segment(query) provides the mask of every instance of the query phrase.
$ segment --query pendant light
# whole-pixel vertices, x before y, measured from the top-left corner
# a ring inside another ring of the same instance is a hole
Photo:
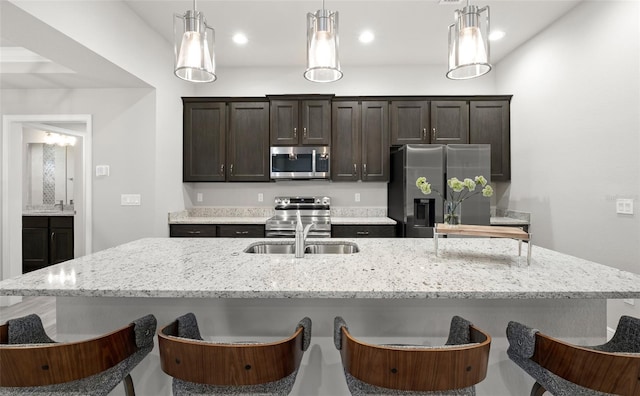
[[[322,9],[317,11],[315,14],[307,13],[307,68],[303,76],[308,80],[314,82],[331,82],[339,80],[343,75],[340,66],[338,51],[338,12],[332,12],[325,9],[323,0]]]
[[[178,77],[184,80],[194,82],[212,82],[216,80],[215,67],[214,40],[214,29],[208,26],[202,13],[196,10],[196,1],[193,1],[193,10],[187,10],[184,15],[174,14],[174,41],[175,63],[174,73]]]
[[[489,18],[489,5],[482,8],[469,4],[469,0],[467,0],[467,4],[462,11],[458,10],[455,11],[455,23],[449,26],[449,58],[448,62],[449,68],[446,77],[450,79],[469,79],[481,76],[489,72],[492,67],[489,61],[489,46],[488,35],[490,19]],[[484,13],[485,18],[480,17]]]

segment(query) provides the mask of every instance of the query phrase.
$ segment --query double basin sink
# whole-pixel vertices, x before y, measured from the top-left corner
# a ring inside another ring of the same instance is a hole
[[[351,242],[339,241],[331,241],[323,242],[315,241],[305,245],[305,254],[351,254],[359,252],[359,248],[357,244]],[[253,243],[243,250],[245,253],[266,254],[295,254],[295,248],[294,243],[278,243],[270,241],[263,241]]]

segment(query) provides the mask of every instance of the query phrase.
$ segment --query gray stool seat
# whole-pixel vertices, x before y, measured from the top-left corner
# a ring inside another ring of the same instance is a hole
[[[76,342],[57,343],[47,336],[39,316],[34,314],[11,320],[0,327],[0,366],[2,370],[0,377],[0,395],[83,395],[108,395],[120,382],[124,382],[126,395],[131,396],[135,395],[133,384],[129,373],[153,348],[153,340],[156,329],[156,318],[152,315],[147,315],[136,320],[127,326],[105,335],[88,340]]]
[[[567,343],[544,334],[538,330],[513,321],[507,325],[507,338],[509,342],[508,357],[536,380],[530,395],[542,395],[546,390],[557,396],[591,396],[612,394],[640,396],[640,319],[627,316],[621,316],[615,334],[609,342],[595,346],[580,346]]]
[[[191,312],[166,326],[158,332],[161,366],[163,371],[173,377],[173,394],[177,396],[196,395],[266,395],[283,396],[288,395],[293,387],[304,352],[309,347],[311,336],[311,319],[303,318],[297,325],[293,335],[277,342],[265,343],[254,342],[232,343],[216,343],[202,340],[196,318]]]
[[[340,352],[347,385],[351,394],[357,396],[373,395],[380,396],[402,396],[425,395],[433,396],[456,395],[475,395],[475,385],[486,377],[491,337],[461,317],[453,316],[451,323],[448,339],[445,345],[436,347],[417,345],[378,345],[361,342],[352,336],[344,319],[336,317],[334,321],[334,344]]]

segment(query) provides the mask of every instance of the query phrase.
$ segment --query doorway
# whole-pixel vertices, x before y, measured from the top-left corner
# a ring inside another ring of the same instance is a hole
[[[74,191],[74,208],[76,212],[74,219],[74,235],[75,257],[92,253],[92,225],[91,172],[92,122],[91,115],[4,115],[3,119],[2,138],[2,206],[1,253],[0,280],[14,277],[22,273],[22,221],[24,177],[24,156],[26,151],[23,139],[25,130],[40,129],[46,132],[61,133],[78,137],[78,169]],[[0,305],[7,304],[3,299]]]

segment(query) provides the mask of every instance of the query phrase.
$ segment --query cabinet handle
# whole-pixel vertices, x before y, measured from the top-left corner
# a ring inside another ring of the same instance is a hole
[[[194,235],[201,234],[201,231],[197,230],[195,231],[188,231],[187,233],[191,235]]]
[[[293,137],[296,138],[297,138],[297,128],[294,127],[293,132]]]
[[[426,128],[423,128],[423,140],[426,141],[427,139],[427,132]]]
[[[250,232],[246,231],[236,231],[235,234],[238,235],[246,235]]]
[[[353,167],[353,171],[352,175],[356,175],[357,173],[357,166],[354,162]]]
[[[436,141],[437,135],[436,128],[434,128],[436,127],[432,128],[432,142]]]
[[[306,140],[307,136],[307,129],[305,126],[303,129],[303,136]]]
[[[357,230],[356,235],[369,235],[369,231],[358,231]]]
[[[55,232],[51,232],[50,239],[52,243],[54,242],[55,238]]]
[[[366,177],[367,173],[366,164],[367,163],[363,164],[363,173]]]
[[[220,175],[224,176],[224,164],[221,164],[220,167]]]
[[[230,164],[230,174],[233,175],[233,164]]]

